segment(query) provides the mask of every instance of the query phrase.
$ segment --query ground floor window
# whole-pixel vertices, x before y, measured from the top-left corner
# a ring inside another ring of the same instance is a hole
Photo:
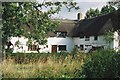
[[[80,50],[84,50],[84,45],[80,45]]]
[[[28,47],[28,51],[37,51],[37,45],[29,45]]]
[[[66,51],[66,45],[58,45],[58,50],[61,51]]]

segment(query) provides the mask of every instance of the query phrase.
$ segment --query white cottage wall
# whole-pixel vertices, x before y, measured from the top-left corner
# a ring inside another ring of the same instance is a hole
[[[115,34],[114,35],[113,46],[114,50],[118,51],[119,49],[119,35],[117,31],[113,33]]]
[[[51,50],[52,45],[66,45],[67,47],[67,52],[71,52],[73,48],[73,38],[69,37],[64,38],[60,37],[49,37],[48,40],[48,46],[51,53],[52,48]],[[60,52],[58,49],[57,47],[57,52]]]
[[[84,52],[87,53],[92,47],[93,46],[106,46],[106,43],[104,39],[104,36],[98,36],[98,40],[94,40],[94,36],[90,36],[89,41],[85,41],[85,37],[83,38],[77,37],[73,39],[74,46],[75,45],[79,45],[77,46],[84,45],[84,48]],[[92,46],[87,46],[89,47],[85,46],[86,45],[90,45]]]
[[[13,52],[13,53],[20,52],[27,52],[28,50],[28,46],[26,44],[28,40],[27,38],[23,37],[11,37],[10,40],[13,45],[13,49],[14,47]],[[15,44],[19,39],[20,45],[19,43],[19,47],[18,48]]]
[[[109,45],[105,40],[103,35],[99,35],[101,36],[98,36],[98,40],[94,40],[94,36],[90,36],[90,37],[89,41],[85,41],[85,36],[84,38],[76,37],[73,38],[69,37],[64,38],[60,37],[50,37],[46,40],[48,40],[46,45],[40,45],[38,46],[43,47],[47,45],[48,45],[48,48],[41,49],[40,52],[51,52],[52,50],[52,45],[58,45],[56,46],[61,45],[66,45],[67,52],[71,52],[74,46],[76,45],[81,46],[79,45],[84,45],[84,51],[85,53],[89,52],[89,51],[92,47],[93,46],[104,46],[104,48],[107,48]],[[19,52],[23,52],[27,53],[34,52],[32,53],[36,52],[35,53],[38,51],[28,51],[28,47],[26,43],[27,43],[28,39],[24,37],[11,37],[10,41],[11,41],[14,46],[13,54],[14,53]],[[114,32],[114,39],[112,43],[111,41],[111,48],[112,48],[117,51],[119,50],[119,40],[118,36],[119,38],[118,32]],[[20,40],[18,41],[20,41],[20,45],[18,46],[22,47],[24,48],[19,48],[16,46],[15,45],[16,41]],[[58,46],[57,48],[57,52],[61,52],[58,50]],[[92,46],[87,46],[87,45],[91,45]]]

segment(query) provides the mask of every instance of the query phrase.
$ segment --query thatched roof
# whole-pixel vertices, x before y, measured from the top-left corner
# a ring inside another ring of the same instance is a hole
[[[118,12],[118,11],[111,13],[97,17],[90,19],[86,19],[78,21],[79,20],[61,20],[61,22],[57,29],[56,28],[56,32],[67,32],[67,36],[76,37],[78,37],[82,35],[84,36],[86,35],[91,36],[104,34],[105,32],[111,30],[116,31],[114,30],[120,29],[120,16]],[[55,32],[54,35],[55,37]]]

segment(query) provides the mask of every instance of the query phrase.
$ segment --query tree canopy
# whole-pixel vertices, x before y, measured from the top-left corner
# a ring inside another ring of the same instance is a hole
[[[66,6],[69,12],[71,9],[75,9],[76,10],[80,8],[78,7],[76,2],[72,2],[68,1],[70,2],[53,2],[55,3],[49,2],[40,3],[34,2],[4,2],[2,3],[3,13],[2,17],[3,21],[2,33],[3,45],[4,45],[9,38],[9,37],[14,36],[22,36],[20,35],[27,37],[27,38],[35,40],[37,42],[39,42],[39,44],[45,44],[46,42],[46,38],[48,30],[49,31],[54,31],[58,24],[58,22],[52,20],[51,17],[53,15],[57,13],[61,10],[62,6]],[[47,11],[43,11],[42,9],[44,8],[48,9]]]
[[[86,13],[86,14],[85,18],[91,18],[96,17],[100,15],[100,12],[98,8],[96,9],[94,9],[90,8]]]
[[[93,18],[97,16],[98,16],[112,12],[115,12],[113,11],[118,10],[119,13],[120,11],[120,0],[112,0],[108,2],[108,5],[102,7],[101,10],[98,10],[98,8],[96,9],[92,9],[90,8],[86,13],[85,19],[86,18]]]
[[[120,0],[114,0],[110,1],[107,3],[113,6],[117,7],[117,9],[120,9]]]
[[[109,5],[105,5],[107,6],[103,6],[100,13],[102,15],[103,14],[107,14],[111,12],[114,12],[116,10],[113,6]]]
[[[107,6],[103,6],[100,11],[97,7],[97,9],[94,9],[90,8],[86,13],[85,19],[86,18],[92,18],[105,14],[112,12],[116,10],[113,6],[109,5],[105,5]]]

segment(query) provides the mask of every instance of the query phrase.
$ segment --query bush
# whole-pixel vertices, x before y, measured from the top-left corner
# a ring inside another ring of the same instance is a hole
[[[120,78],[120,54],[112,50],[98,50],[100,51],[96,51],[89,55],[88,55],[84,61],[83,72],[87,78]]]

